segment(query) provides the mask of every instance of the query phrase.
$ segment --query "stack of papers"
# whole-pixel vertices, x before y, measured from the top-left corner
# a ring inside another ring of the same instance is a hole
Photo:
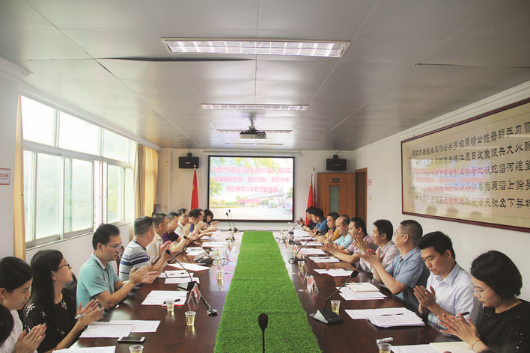
[[[349,288],[343,287],[340,292],[341,296],[346,300],[377,300],[384,299],[387,297],[379,291],[375,292],[354,292]]]
[[[353,271],[349,270],[341,269],[343,268],[339,268],[337,269],[315,269],[315,273],[316,272],[320,274],[325,274],[330,275],[334,277],[350,276]]]
[[[340,260],[334,257],[309,257],[310,259],[316,263],[333,263],[340,262]]]
[[[323,251],[319,249],[311,249],[303,248],[300,252],[305,255],[325,255],[327,254]]]
[[[142,303],[142,305],[164,305],[165,301],[169,299],[175,299],[175,305],[179,306],[184,305],[188,291],[172,291],[156,290],[152,290],[148,295]]]
[[[424,322],[413,312],[405,308],[379,308],[381,309],[353,310],[347,309],[346,312],[354,319],[360,319],[364,318],[367,319],[376,326],[384,328],[403,326],[425,326]]]
[[[379,292],[378,288],[372,284],[368,282],[363,282],[359,283],[348,283],[346,286],[354,292]]]
[[[68,348],[57,350],[53,351],[55,352],[66,353],[114,353],[116,348],[116,346],[107,346],[105,347],[98,347],[76,348]]]
[[[186,249],[187,255],[191,256],[195,256],[199,254],[204,252],[204,249],[200,247],[196,247],[192,248],[188,248]]]
[[[223,247],[227,246],[227,243],[225,242],[204,242],[203,244],[202,242],[202,247],[205,248],[210,247],[208,248],[219,247]]]
[[[92,324],[133,324],[132,333],[155,332],[160,324],[160,320],[114,320],[107,323],[99,322],[95,322]]]

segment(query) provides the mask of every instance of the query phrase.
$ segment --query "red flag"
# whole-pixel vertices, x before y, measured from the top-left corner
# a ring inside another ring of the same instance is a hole
[[[191,210],[198,208],[199,208],[198,194],[197,179],[196,170],[194,167],[194,173],[192,189],[191,204]]]
[[[314,200],[313,183],[313,174],[312,172],[311,177],[309,192],[308,197],[307,208],[314,206],[315,206]],[[306,214],[306,226],[308,226],[310,222],[310,221]]]

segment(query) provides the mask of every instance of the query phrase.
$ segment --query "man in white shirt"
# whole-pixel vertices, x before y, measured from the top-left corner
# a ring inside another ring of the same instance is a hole
[[[381,219],[373,222],[373,228],[372,237],[374,244],[378,246],[381,263],[384,268],[391,264],[395,257],[399,254],[399,250],[392,240],[393,234],[393,227],[391,222],[385,219]],[[370,249],[368,242],[356,236],[354,242],[360,252],[364,252]],[[372,266],[366,261],[360,258],[359,265],[363,271],[372,272]]]
[[[162,236],[167,233],[169,224],[167,217],[165,213],[158,212],[154,212],[151,217],[153,221],[155,229],[155,236],[152,242],[148,245],[147,250],[150,256],[151,262],[155,262],[159,256],[159,250],[163,242]]]
[[[437,316],[448,315],[452,315],[456,316],[460,313],[469,312],[465,319],[470,319],[475,323],[478,316],[479,310],[479,302],[474,296],[474,289],[470,274],[460,267],[456,262],[451,239],[443,233],[438,231],[427,234],[423,237],[418,245],[421,250],[421,256],[424,262],[431,273],[428,279],[426,287],[420,286],[415,286],[414,293],[419,302],[418,312],[427,317],[430,324],[438,330],[444,329],[440,324]]]
[[[176,230],[175,231],[179,236],[180,237],[184,236],[184,228],[189,222],[189,214],[186,208],[181,208],[176,212],[178,217],[178,225]]]

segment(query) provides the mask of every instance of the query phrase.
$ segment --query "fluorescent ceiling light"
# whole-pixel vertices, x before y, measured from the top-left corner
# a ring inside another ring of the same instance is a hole
[[[206,110],[261,110],[284,111],[304,111],[308,109],[308,105],[293,105],[271,104],[201,104],[201,107]]]
[[[292,133],[292,130],[260,130],[267,133],[268,134],[288,134]],[[233,134],[238,133],[238,134],[243,130],[237,130],[221,129],[217,129],[218,132],[223,133],[231,133]]]
[[[343,41],[329,42],[322,41],[266,40],[221,40],[215,39],[211,40],[205,39],[168,38],[161,38],[171,53],[186,54],[220,54],[243,55],[266,55],[299,56],[334,57],[341,57],[350,43]]]

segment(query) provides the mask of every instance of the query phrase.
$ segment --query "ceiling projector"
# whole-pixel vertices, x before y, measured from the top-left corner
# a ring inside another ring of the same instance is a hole
[[[255,129],[250,129],[246,131],[241,131],[239,137],[240,135],[240,139],[266,139],[266,133]]]

